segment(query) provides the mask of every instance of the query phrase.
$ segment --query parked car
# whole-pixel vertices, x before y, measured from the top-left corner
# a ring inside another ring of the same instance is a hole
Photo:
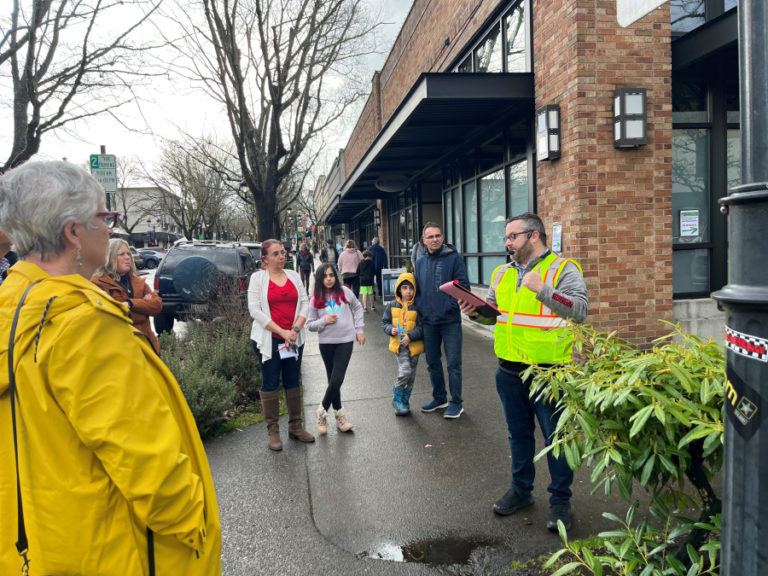
[[[261,242],[240,242],[239,244],[247,248],[251,254],[257,265],[257,269],[260,265],[261,253]]]
[[[208,320],[226,313],[230,307],[235,307],[238,314],[248,314],[247,299],[247,289],[251,274],[256,270],[256,264],[248,249],[235,243],[194,242],[190,243],[181,243],[168,250],[155,272],[154,288],[163,300],[163,311],[153,318],[156,332],[171,332],[175,319],[184,321],[195,318]]]
[[[153,269],[157,268],[161,260],[164,258],[165,254],[164,253],[154,249],[139,249],[138,251],[141,256],[143,260],[143,265],[148,269]]]
[[[140,269],[144,268],[144,261],[141,255],[137,250],[137,249],[131,246],[130,249],[134,262],[136,269]]]

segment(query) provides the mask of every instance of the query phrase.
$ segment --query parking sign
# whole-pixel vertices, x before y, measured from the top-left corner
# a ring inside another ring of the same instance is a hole
[[[107,193],[117,193],[117,187],[116,155],[107,154],[92,154],[90,157],[90,170],[91,174],[102,186]]]

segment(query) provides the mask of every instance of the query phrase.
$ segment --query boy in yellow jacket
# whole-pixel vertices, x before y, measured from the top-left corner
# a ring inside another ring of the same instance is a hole
[[[405,272],[399,276],[395,288],[395,301],[388,304],[382,318],[382,330],[390,336],[389,350],[398,356],[398,374],[397,381],[393,389],[393,405],[397,416],[404,416],[410,414],[409,399],[413,388],[418,360],[418,355],[424,353],[423,332],[421,317],[413,305],[416,292],[416,283],[413,274]]]

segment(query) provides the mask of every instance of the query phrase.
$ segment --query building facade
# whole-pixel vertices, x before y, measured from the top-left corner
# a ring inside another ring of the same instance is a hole
[[[708,294],[727,283],[726,223],[716,204],[740,178],[740,158],[737,6],[736,0],[672,0],[625,28],[616,23],[616,0],[456,0],[450,1],[416,0],[381,71],[374,75],[368,101],[332,175],[327,178],[318,211],[325,227],[344,225],[353,239],[366,241],[372,229],[382,236],[393,267],[404,264],[425,221],[442,222],[447,240],[463,253],[472,284],[486,286],[493,268],[506,260],[503,237],[506,217],[525,211],[538,212],[562,253],[581,262],[590,294],[591,309],[588,321],[604,331],[618,329],[623,337],[644,344],[669,330],[660,320],[681,320],[696,333],[721,338],[722,324]],[[551,109],[557,124],[548,132],[536,118]],[[629,92],[628,108],[615,108],[623,92]],[[619,133],[618,120],[628,121],[630,133]],[[646,132],[638,139],[630,130],[639,126]],[[711,328],[698,319],[716,316]],[[557,144],[549,154],[541,145]]]

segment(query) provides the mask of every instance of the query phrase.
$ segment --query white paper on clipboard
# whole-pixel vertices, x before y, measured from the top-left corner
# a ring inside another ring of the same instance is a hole
[[[457,299],[461,299],[470,303],[474,306],[477,312],[486,317],[493,318],[502,314],[497,308],[465,288],[459,284],[457,280],[446,283],[440,286],[440,290]]]

